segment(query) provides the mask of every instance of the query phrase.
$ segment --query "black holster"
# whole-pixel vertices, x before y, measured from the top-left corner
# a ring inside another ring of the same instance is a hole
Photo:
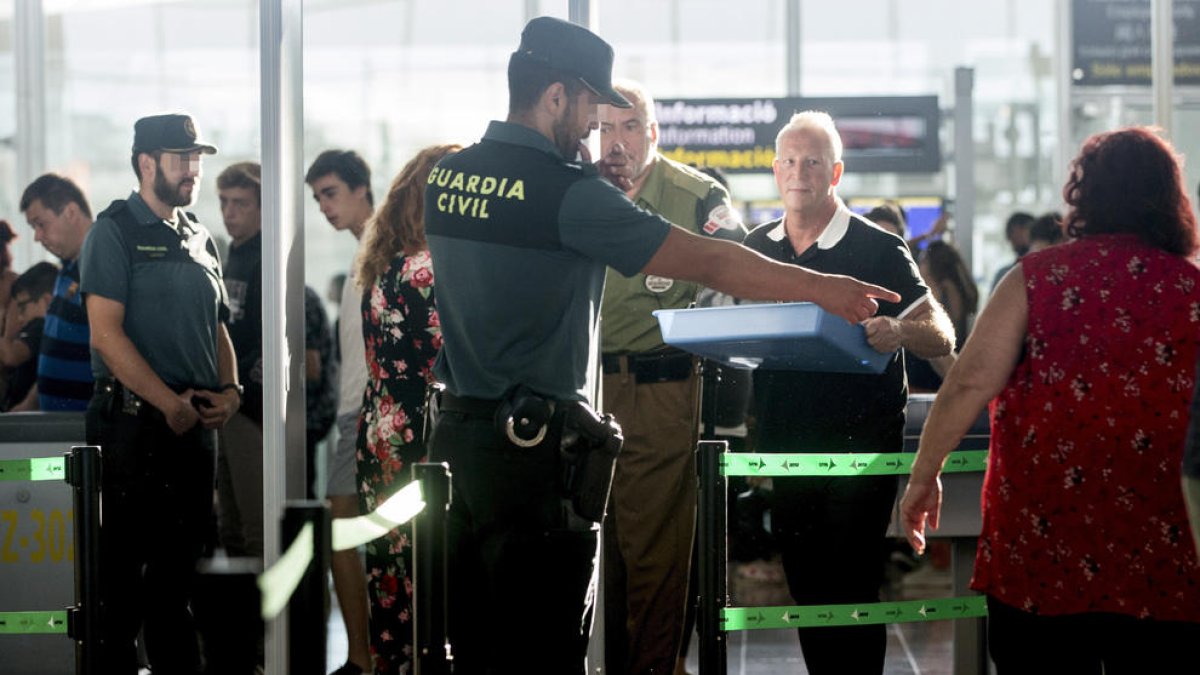
[[[562,425],[561,444],[561,482],[564,498],[569,499],[577,515],[593,522],[600,522],[604,516],[612,482],[616,460],[624,441],[621,429],[611,415],[601,416],[586,403],[579,401],[560,402],[556,417],[560,417]]]

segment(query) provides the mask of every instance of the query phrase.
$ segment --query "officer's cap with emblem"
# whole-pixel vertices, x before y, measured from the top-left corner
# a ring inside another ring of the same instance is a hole
[[[584,27],[552,17],[539,17],[530,21],[523,30],[520,44],[512,59],[526,58],[578,77],[586,87],[609,104],[621,108],[631,108],[632,104],[613,88],[611,75],[614,56],[613,48],[601,38]]]
[[[201,152],[207,154],[216,154],[217,148],[200,140],[195,126],[189,114],[172,113],[144,117],[136,121],[134,126],[135,132],[133,152],[146,152],[161,151],[177,153]]]

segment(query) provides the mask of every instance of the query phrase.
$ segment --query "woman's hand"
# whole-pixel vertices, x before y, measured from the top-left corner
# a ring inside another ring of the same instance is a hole
[[[922,478],[911,476],[900,504],[901,529],[912,547],[918,554],[924,553],[926,542],[926,526],[932,529],[937,529],[939,520],[942,497],[942,488],[940,477],[936,474],[929,478]]]

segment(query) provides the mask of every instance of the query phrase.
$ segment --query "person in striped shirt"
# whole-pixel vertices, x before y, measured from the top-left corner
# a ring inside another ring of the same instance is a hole
[[[92,395],[93,381],[90,359],[88,320],[79,290],[78,256],[92,221],[91,209],[80,188],[71,179],[49,172],[34,180],[24,191],[18,206],[34,232],[35,240],[63,263],[55,282],[51,304],[46,315],[37,369],[37,382],[28,396],[12,410],[84,411]]]

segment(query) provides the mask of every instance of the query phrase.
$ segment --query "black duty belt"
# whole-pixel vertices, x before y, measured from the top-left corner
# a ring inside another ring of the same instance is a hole
[[[451,395],[448,391],[442,391],[440,402],[440,410],[444,412],[458,412],[473,417],[493,419],[497,409],[501,403],[501,399],[486,399]]]
[[[692,355],[678,350],[663,351],[632,354],[603,354],[601,358],[603,374],[631,373],[638,384],[680,381],[688,379],[694,372],[694,359]]]

